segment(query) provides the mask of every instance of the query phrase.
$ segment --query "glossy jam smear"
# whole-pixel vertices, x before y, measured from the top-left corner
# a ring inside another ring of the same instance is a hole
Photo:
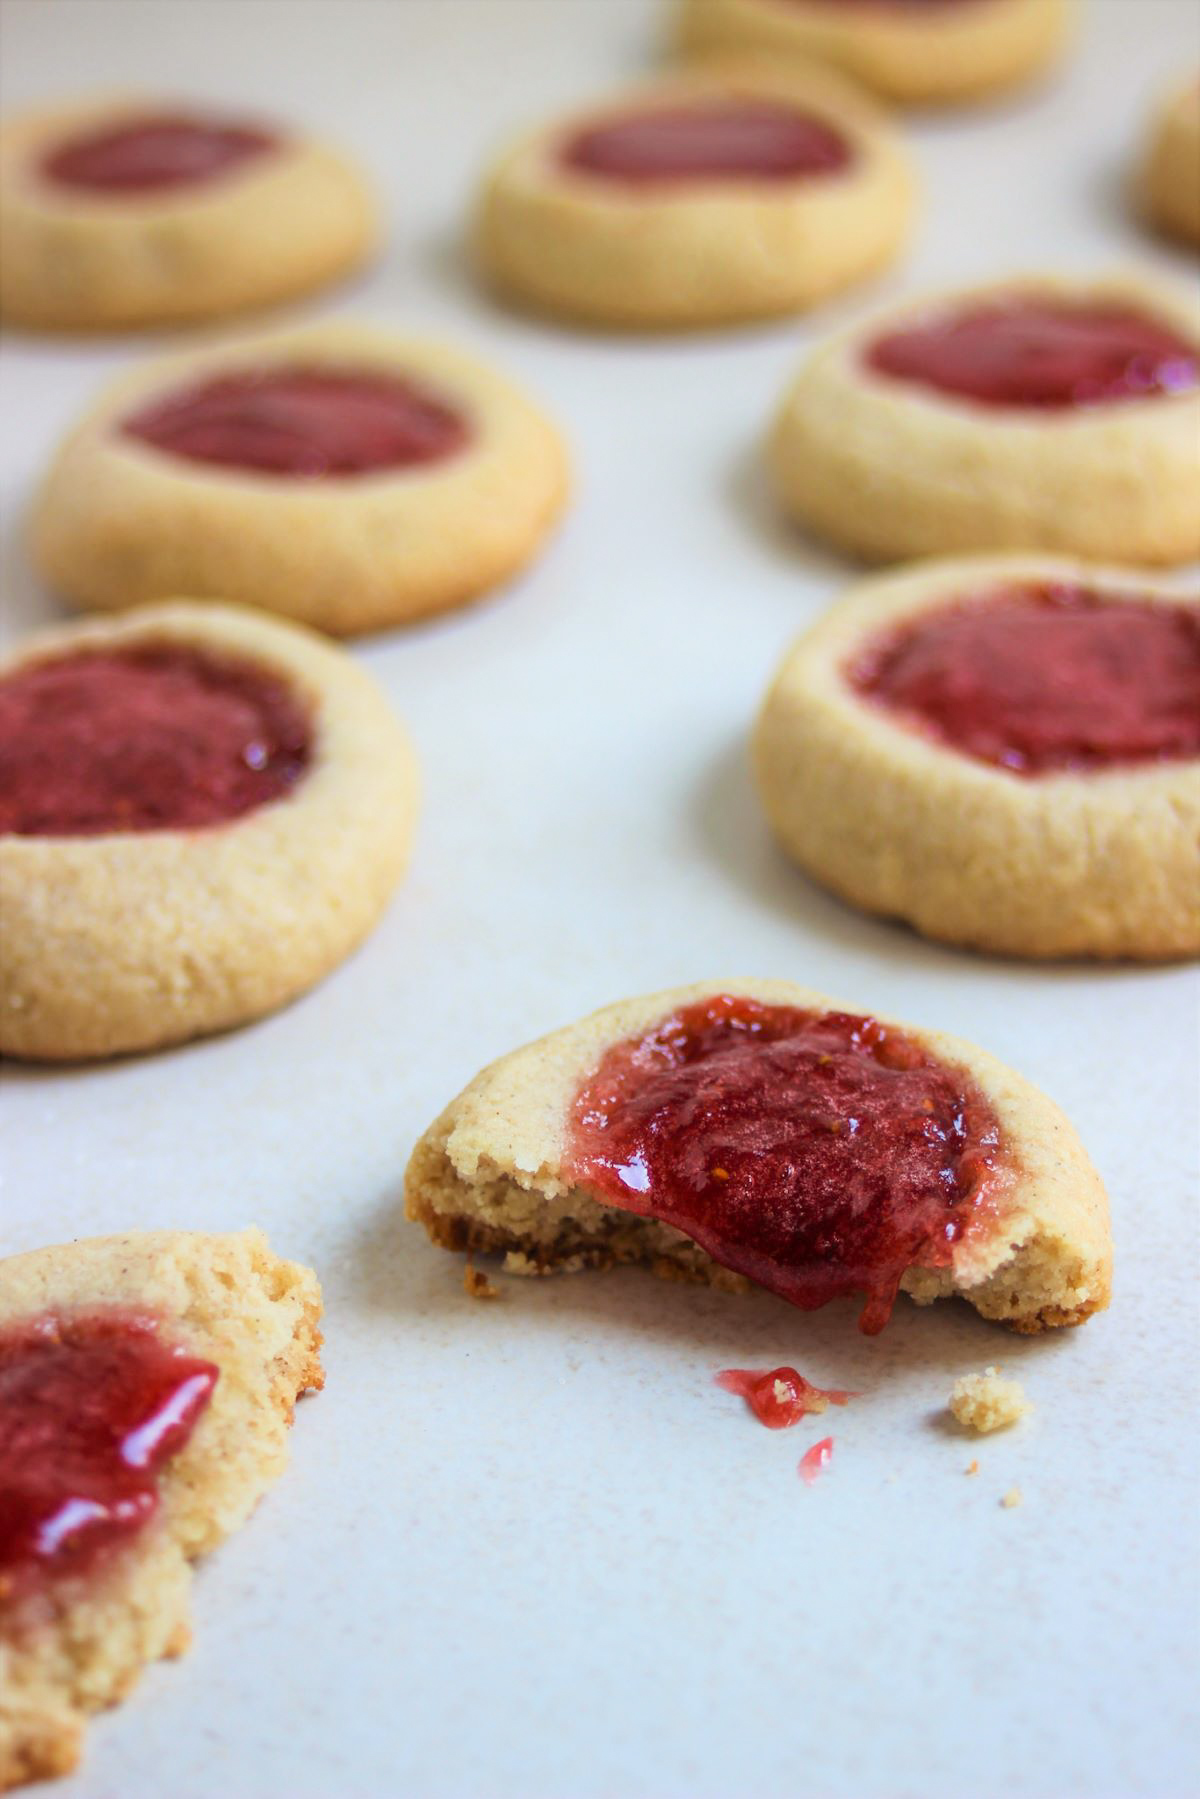
[[[1028,776],[1200,757],[1200,603],[1157,604],[1134,597],[1104,600],[1081,586],[1048,583],[1009,590],[925,614],[870,646],[849,670],[853,687],[934,738],[970,756]]]
[[[311,760],[311,729],[307,709],[287,682],[265,669],[166,643],[76,655],[28,665],[0,680],[0,832],[37,836],[198,828],[226,822],[288,794],[302,778]]]
[[[353,476],[438,462],[465,448],[471,434],[464,416],[415,382],[386,373],[297,366],[258,369],[226,375],[157,399],[122,421],[121,432],[168,454],[193,461],[278,476],[306,478]]]
[[[831,1462],[834,1448],[834,1438],[826,1437],[815,1444],[803,1455],[798,1465],[798,1473],[806,1485],[812,1485]]]
[[[772,1370],[726,1369],[715,1376],[716,1385],[742,1397],[759,1421],[771,1430],[789,1428],[808,1415],[823,1412],[831,1405],[843,1406],[858,1395],[849,1391],[816,1387],[791,1367],[783,1366]]]
[[[1075,302],[1044,296],[1011,295],[930,314],[920,321],[877,338],[866,348],[865,361],[877,373],[994,408],[1058,410],[1175,394],[1195,389],[1200,381],[1200,348],[1161,321],[1128,305],[1097,301]]]
[[[220,1372],[214,1364],[190,1355],[161,1338],[154,1318],[110,1309],[92,1314],[48,1316],[0,1332],[0,1599],[18,1596],[49,1577],[82,1573],[146,1525],[158,1507],[158,1477],[165,1464],[184,1447],[211,1397]]]
[[[57,145],[41,159],[40,174],[56,185],[116,196],[144,194],[200,184],[231,173],[278,147],[278,136],[257,126],[183,115],[154,115],[127,119],[78,134]]]
[[[984,1097],[961,1071],[935,1061],[913,1039],[870,1018],[838,1013],[821,1014],[718,994],[667,1018],[651,1032],[610,1048],[575,1100],[572,1122],[572,1177],[607,1202],[678,1227],[721,1263],[806,1309],[854,1292],[867,1295],[861,1328],[873,1333],[884,1326],[905,1270],[944,1266],[1003,1178],[998,1126]]]
[[[784,181],[830,174],[847,166],[853,154],[847,140],[823,120],[780,102],[762,99],[737,98],[668,106],[631,113],[582,129],[563,146],[560,155],[565,166],[629,185],[728,179]]]

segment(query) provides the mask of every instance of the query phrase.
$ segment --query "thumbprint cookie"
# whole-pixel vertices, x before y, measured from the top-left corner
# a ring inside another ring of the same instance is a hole
[[[1153,123],[1140,179],[1143,208],[1153,222],[1167,234],[1200,246],[1200,79],[1193,78],[1184,89],[1178,90],[1161,108]]]

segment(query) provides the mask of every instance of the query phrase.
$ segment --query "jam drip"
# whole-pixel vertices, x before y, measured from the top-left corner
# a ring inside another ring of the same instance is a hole
[[[70,137],[43,157],[39,172],[56,185],[102,194],[134,195],[202,184],[236,170],[278,147],[280,138],[261,127],[182,115],[157,115],[127,119]]]
[[[858,1395],[850,1391],[815,1387],[792,1367],[785,1366],[763,1372],[745,1369],[722,1370],[715,1378],[717,1385],[742,1397],[759,1421],[769,1429],[785,1429],[793,1426],[806,1416],[823,1412],[831,1405],[843,1406]]]
[[[871,645],[849,671],[852,685],[925,733],[970,756],[1026,776],[1067,771],[1084,771],[1200,756],[1200,605],[1154,603],[1134,597],[1105,598],[1076,585],[1045,583],[1000,592],[922,615]]]
[[[780,102],[763,99],[732,98],[647,109],[584,128],[569,139],[559,154],[566,167],[627,184],[670,183],[711,179],[787,181],[833,173],[850,163],[852,152],[848,141],[824,120]]]
[[[161,1339],[153,1317],[113,1310],[89,1314],[43,1317],[0,1333],[0,1601],[18,1597],[49,1577],[83,1573],[146,1526],[159,1507],[158,1476],[166,1464],[186,1445],[214,1390],[220,1370]]]
[[[611,1047],[577,1096],[572,1113],[571,1174],[604,1201],[679,1228],[717,1260],[805,1309],[854,1292],[868,1296],[860,1325],[871,1334],[884,1327],[905,1270],[946,1266],[995,1186],[1001,1159],[998,1126],[985,1099],[963,1072],[936,1061],[906,1034],[870,1018],[841,1013],[817,1013],[719,994],[680,1010],[644,1036]]]
[[[387,373],[295,366],[259,369],[224,375],[152,402],[122,422],[123,433],[168,454],[194,461],[273,475],[304,478],[343,477],[438,462],[465,448],[471,431],[461,414],[411,380]]]
[[[0,831],[29,836],[70,836],[202,827],[227,822],[289,793],[303,777],[311,758],[311,728],[306,707],[285,681],[266,669],[165,643],[72,656],[28,665],[0,680]]]
[[[813,1485],[820,1475],[829,1465],[833,1457],[834,1441],[833,1437],[826,1437],[816,1443],[807,1450],[799,1462],[797,1471],[806,1485]]]
[[[1200,380],[1200,348],[1161,321],[1124,303],[1012,295],[940,312],[878,338],[867,348],[866,361],[874,372],[994,408],[1057,410],[1175,394],[1195,389]]]

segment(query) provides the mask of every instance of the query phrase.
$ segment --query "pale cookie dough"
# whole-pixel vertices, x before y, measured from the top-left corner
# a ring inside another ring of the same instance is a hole
[[[844,672],[872,639],[910,618],[1025,581],[1076,582],[1102,597],[1108,593],[1178,604],[1188,596],[1141,573],[1040,558],[1005,557],[930,564],[875,578],[851,590],[788,652],[771,685],[756,727],[753,750],[758,784],[771,825],[789,855],[824,885],[863,910],[904,919],[928,937],[1013,956],[1162,959],[1200,953],[1200,761],[1182,760],[1021,776],[936,741],[855,690]]]
[[[0,687],[9,672],[81,651],[175,644],[262,668],[293,687],[309,713],[311,742],[310,764],[289,793],[229,821],[194,830],[144,829],[96,835],[0,835],[0,1054],[55,1062],[152,1049],[240,1024],[281,1006],[318,981],[344,959],[377,922],[407,861],[417,802],[416,766],[406,737],[375,681],[342,652],[299,629],[242,610],[180,601],[52,632],[27,642],[0,669]]]
[[[1185,88],[1176,92],[1162,107],[1153,122],[1145,159],[1139,178],[1141,205],[1149,217],[1162,230],[1193,245],[1200,245],[1200,79],[1193,77]]]
[[[980,1434],[986,1434],[1015,1424],[1032,1409],[1019,1383],[1001,1375],[995,1367],[989,1367],[981,1374],[968,1374],[955,1381],[948,1404],[948,1411],[961,1426]]]
[[[597,324],[629,328],[699,328],[801,310],[862,279],[892,260],[906,237],[913,206],[913,183],[907,159],[891,129],[871,103],[828,71],[733,64],[661,78],[544,126],[510,148],[492,170],[482,192],[476,224],[477,251],[484,272],[500,290],[552,314]],[[627,182],[564,164],[561,153],[580,131],[644,113],[743,100],[790,105],[841,135],[850,155],[844,167],[790,179],[696,175],[678,180]]]
[[[473,600],[511,577],[532,558],[566,501],[569,468],[561,435],[521,393],[488,367],[449,347],[340,322],[228,344],[139,369],[112,386],[68,437],[43,481],[32,521],[32,553],[41,575],[80,607],[108,611],[177,593],[260,606],[338,636],[384,629]],[[437,461],[346,475],[278,475],[186,458],[123,433],[122,422],[154,403],[225,376],[293,368],[406,380],[460,416],[469,433],[463,447]]]
[[[663,1274],[737,1290],[748,1283],[717,1264],[682,1231],[609,1204],[571,1182],[567,1172],[571,1110],[577,1093],[610,1046],[641,1035],[685,1005],[722,993],[816,1011],[841,1010],[836,1002],[787,982],[737,980],[699,984],[624,1001],[501,1058],[477,1076],[428,1129],[412,1153],[405,1179],[406,1215],[422,1223],[433,1241],[449,1249],[502,1253],[509,1272],[537,1274],[637,1262]],[[1073,1129],[1052,1101],[994,1058],[959,1039],[902,1027],[922,1048],[972,1077],[995,1112],[1017,1169],[993,1226],[960,1240],[949,1268],[910,1268],[900,1286],[921,1305],[956,1293],[967,1299],[983,1314],[1026,1334],[1077,1323],[1109,1303],[1111,1246],[1105,1191]]]
[[[209,122],[209,113],[122,94],[32,111],[10,119],[0,130],[0,315],[10,322],[41,329],[127,329],[200,320],[273,305],[338,279],[359,265],[373,248],[376,229],[373,202],[362,176],[340,154],[288,127],[265,126],[276,140],[265,150],[207,179],[156,188],[110,191],[61,184],[45,177],[42,160],[70,140],[165,112]],[[211,122],[254,128],[261,121],[218,117]]]
[[[0,1789],[67,1772],[79,1761],[87,1715],[125,1699],[146,1664],[184,1652],[190,1640],[191,1564],[241,1525],[287,1464],[287,1434],[297,1397],[322,1385],[319,1284],[309,1268],[277,1258],[258,1229],[225,1236],[169,1230],[93,1239],[0,1260],[0,1330],[52,1314],[117,1306],[158,1316],[166,1340],[219,1367],[220,1377],[190,1439],[159,1477],[160,1509],[150,1523],[108,1562],[87,1576],[65,1578],[0,1609]]]
[[[1058,58],[1074,11],[1072,0],[959,0],[955,3],[908,6],[834,0],[680,0],[677,37],[684,52],[753,51],[774,58],[818,59],[835,65],[887,98],[902,104],[952,104],[972,101],[1028,80]]]
[[[1116,561],[1171,565],[1200,556],[1200,385],[1183,391],[1049,410],[987,405],[874,371],[864,360],[870,344],[896,329],[973,303],[1025,297],[1126,303],[1200,346],[1200,310],[1192,300],[1139,278],[1121,276],[1080,282],[1039,275],[913,300],[841,333],[811,354],[785,398],[770,435],[767,460],[781,503],[796,519],[853,556],[881,561],[985,550],[1047,550]]]

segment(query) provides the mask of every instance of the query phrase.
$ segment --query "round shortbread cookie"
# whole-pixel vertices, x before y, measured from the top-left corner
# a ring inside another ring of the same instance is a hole
[[[1139,174],[1140,201],[1145,212],[1160,229],[1193,245],[1200,245],[1200,80],[1194,78],[1182,89],[1177,91],[1161,106],[1152,123],[1144,162]]]

